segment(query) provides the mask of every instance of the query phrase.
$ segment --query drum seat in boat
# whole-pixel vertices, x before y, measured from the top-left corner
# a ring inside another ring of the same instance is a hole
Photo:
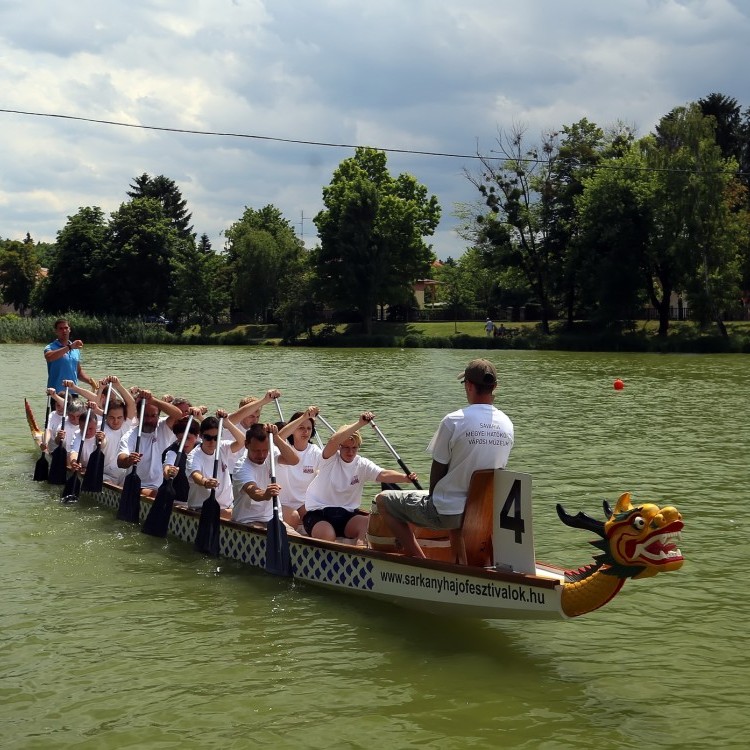
[[[457,563],[486,567],[492,565],[493,551],[492,546],[494,469],[475,471],[471,477],[463,519],[461,527],[450,531],[450,539],[453,558]]]

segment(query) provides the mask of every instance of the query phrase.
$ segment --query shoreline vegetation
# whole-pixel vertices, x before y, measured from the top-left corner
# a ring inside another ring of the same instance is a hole
[[[74,338],[80,338],[87,344],[225,345],[308,346],[349,348],[444,348],[467,349],[529,349],[577,351],[680,353],[750,353],[750,322],[727,323],[728,338],[721,336],[712,329],[702,330],[692,322],[673,322],[668,336],[659,338],[655,321],[638,321],[621,330],[595,330],[582,321],[571,331],[561,323],[552,323],[550,335],[543,334],[537,322],[503,323],[507,332],[505,336],[487,337],[482,320],[399,323],[374,321],[372,335],[366,335],[359,326],[322,324],[294,339],[284,339],[280,325],[266,324],[192,326],[181,331],[171,326],[129,318],[94,316],[71,313],[65,317],[71,322]],[[57,316],[21,317],[12,314],[0,316],[0,343],[47,343],[53,339],[53,323]]]

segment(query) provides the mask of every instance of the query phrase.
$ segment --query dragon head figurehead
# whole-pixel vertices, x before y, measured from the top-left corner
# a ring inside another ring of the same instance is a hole
[[[595,563],[572,571],[566,571],[563,595],[563,609],[572,617],[602,606],[614,596],[627,578],[639,579],[649,577],[661,572],[678,570],[684,561],[678,545],[683,524],[681,514],[672,506],[661,507],[650,503],[633,506],[629,492],[618,497],[614,510],[604,501],[605,523],[580,512],[575,516],[569,515],[561,505],[557,505],[558,516],[566,525],[595,532],[599,538],[589,542],[601,552],[594,556]]]
[[[619,498],[611,514],[604,525],[604,532],[608,550],[617,566],[643,568],[632,574],[632,578],[645,578],[661,572],[677,570],[683,565],[683,557],[678,546],[683,525],[682,517],[675,507],[669,506],[660,507],[649,503],[634,507],[629,493],[624,493]]]

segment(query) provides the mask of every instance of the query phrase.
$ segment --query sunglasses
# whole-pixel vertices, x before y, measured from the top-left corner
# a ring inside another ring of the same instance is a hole
[[[208,435],[210,434],[204,434],[201,436],[204,441],[216,441],[218,437],[218,434]]]

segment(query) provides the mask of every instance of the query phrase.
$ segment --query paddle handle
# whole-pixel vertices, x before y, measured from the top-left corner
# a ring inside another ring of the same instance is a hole
[[[112,385],[111,381],[108,385],[108,389],[103,412],[101,419],[100,428],[103,432],[110,401],[112,389]]]
[[[379,437],[390,451],[394,458],[407,476],[412,473],[391,444],[373,420],[369,423]],[[418,481],[416,479],[411,481],[417,490],[421,490],[423,489]]]
[[[276,473],[275,456],[274,449],[275,447],[273,439],[273,432],[270,436],[269,443],[270,441],[269,450],[270,474],[270,481],[272,484],[276,482]]]
[[[327,429],[333,433],[335,432],[335,430],[331,424],[324,418],[322,414],[318,413],[317,418],[319,420],[327,427]]]
[[[274,403],[275,403],[279,418],[283,423],[284,419],[281,408],[278,398],[274,398]]]
[[[176,454],[175,461],[175,466],[179,465],[189,431],[194,417],[192,413],[191,413],[188,418],[184,433],[179,445],[178,450]]]
[[[142,430],[146,403],[145,399],[141,399],[141,403],[140,407],[138,428],[137,432],[135,448],[135,453],[139,452]]]
[[[46,409],[44,427],[45,434],[48,426],[50,413],[51,411],[52,397],[48,395]]]
[[[84,445],[92,411],[90,407],[87,410],[83,430],[80,435],[80,445],[78,455],[78,463],[82,465]]]
[[[219,423],[215,451],[215,456],[213,466],[212,478],[216,479],[218,474],[218,470],[219,458],[221,443],[223,428],[223,418],[219,418]],[[212,488],[212,493],[214,493],[214,488]]]

